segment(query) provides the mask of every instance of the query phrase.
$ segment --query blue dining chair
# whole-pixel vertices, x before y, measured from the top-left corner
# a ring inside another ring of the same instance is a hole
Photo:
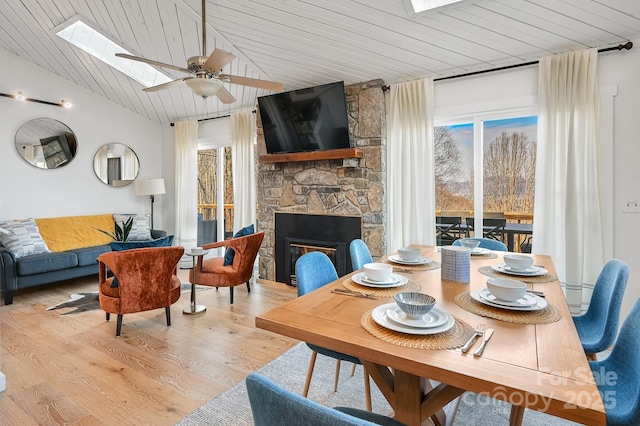
[[[298,297],[302,296],[327,284],[338,279],[338,275],[334,265],[326,254],[317,251],[304,254],[296,261],[295,269]],[[318,352],[319,353],[337,360],[334,391],[338,391],[337,390],[341,361],[347,361],[357,364],[362,364],[358,358],[308,343],[305,344],[312,350],[312,355],[310,361],[304,389],[302,394],[305,398],[308,393]],[[371,411],[371,403],[370,384],[368,375],[363,366],[364,372],[366,405],[368,410]]]
[[[364,264],[373,262],[372,256],[368,247],[364,241],[360,239],[353,239],[350,244],[350,254],[352,265],[354,271],[361,269]]]
[[[342,407],[330,408],[317,403],[287,390],[263,375],[258,373],[251,373],[245,380],[255,426],[282,426],[303,425],[326,426],[378,425],[393,426],[401,426],[404,424],[385,416],[353,408]]]
[[[619,321],[621,305],[629,274],[629,267],[624,261],[613,259],[606,263],[599,275],[595,284],[588,309],[583,315],[572,317],[584,349],[590,359],[595,361],[597,353],[608,349],[615,342]]]
[[[640,364],[637,359],[640,349],[640,299],[637,299],[622,326],[614,346],[608,357],[600,361],[589,361],[590,366],[593,373],[605,407],[608,426],[627,425],[640,425]]]
[[[503,242],[492,239],[486,238],[466,238],[473,240],[479,240],[480,244],[479,247],[495,251],[508,251],[507,247]],[[458,240],[453,241],[452,246],[461,246],[459,238]]]

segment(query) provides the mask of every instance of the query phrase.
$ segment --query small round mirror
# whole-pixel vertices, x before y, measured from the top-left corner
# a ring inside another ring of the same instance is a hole
[[[18,130],[16,134],[15,141],[16,148],[21,157],[30,164],[41,169],[52,169],[65,166],[70,163],[75,156],[77,148],[77,143],[75,135],[68,126],[61,122],[50,118],[37,118],[29,121],[22,125]]]
[[[116,143],[111,143],[102,146],[95,154],[93,167],[96,175],[102,182],[108,185],[116,187],[125,186],[133,182],[137,176],[139,171],[139,159],[133,150],[124,144]]]

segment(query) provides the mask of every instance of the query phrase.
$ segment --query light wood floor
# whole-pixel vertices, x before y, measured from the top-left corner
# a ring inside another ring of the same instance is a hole
[[[229,289],[197,291],[197,302],[208,307],[206,313],[196,316],[183,315],[181,310],[189,304],[189,293],[183,293],[178,302],[172,306],[172,326],[167,328],[163,309],[124,316],[122,336],[115,338],[115,315],[106,323],[104,311],[98,310],[64,316],[59,315],[70,309],[45,311],[47,307],[67,299],[71,293],[97,291],[97,278],[78,280],[16,294],[12,305],[0,307],[1,345],[0,369],[7,377],[7,390],[0,394],[0,425],[148,425],[171,425],[296,344],[295,340],[258,329],[254,325],[255,316],[297,296],[294,288],[278,283],[254,283],[250,295],[244,286],[236,286],[233,305],[229,305]],[[183,283],[187,282],[186,271],[179,271]]]

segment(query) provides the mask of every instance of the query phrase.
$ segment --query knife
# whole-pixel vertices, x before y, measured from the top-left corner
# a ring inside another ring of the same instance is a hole
[[[478,357],[481,356],[487,343],[491,337],[494,331],[494,329],[490,328],[485,331],[481,345],[476,352],[473,353],[474,357]]]

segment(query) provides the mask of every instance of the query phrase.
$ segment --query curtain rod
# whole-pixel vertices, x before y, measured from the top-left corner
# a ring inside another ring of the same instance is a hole
[[[538,64],[540,62],[537,60],[524,63],[516,64],[490,69],[478,71],[444,77],[436,78],[432,81],[440,81],[470,76],[493,72],[516,68]],[[629,50],[633,47],[633,43],[629,40],[628,42],[612,47],[600,49],[597,51],[600,53],[616,50]],[[385,91],[389,90],[390,86],[383,86],[383,90]]]
[[[224,118],[228,118],[232,115],[228,114],[226,115],[211,117],[200,119],[196,120],[199,122],[203,122],[205,121],[219,119]],[[171,128],[172,127],[176,124],[172,122],[170,124]],[[256,112],[256,110],[252,110],[251,112],[255,114]]]

